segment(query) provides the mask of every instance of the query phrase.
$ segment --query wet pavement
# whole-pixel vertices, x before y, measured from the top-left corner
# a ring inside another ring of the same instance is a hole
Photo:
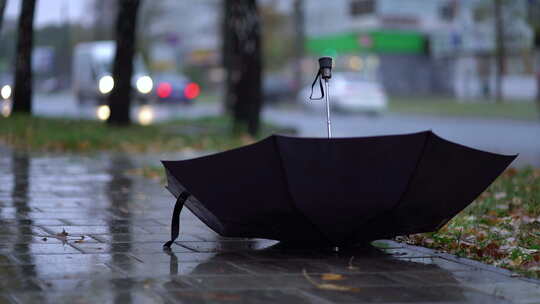
[[[158,182],[127,174],[128,170],[140,166],[140,158],[109,154],[89,156],[25,155],[0,148],[0,303],[324,303],[540,303],[540,282],[515,276],[510,272],[423,248],[408,246],[389,241],[376,241],[373,248],[358,248],[338,252],[287,248],[274,241],[264,240],[222,238],[209,229],[184,208],[181,218],[181,236],[170,252],[162,251],[162,244],[169,239],[171,213],[175,199]]]

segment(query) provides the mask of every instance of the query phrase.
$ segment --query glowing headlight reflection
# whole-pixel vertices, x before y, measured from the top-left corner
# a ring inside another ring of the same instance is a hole
[[[11,102],[7,100],[5,100],[1,102],[0,107],[0,112],[2,116],[7,118],[8,117],[10,116],[12,108],[11,106]]]
[[[152,123],[154,119],[154,112],[151,106],[147,106],[147,105],[141,107],[138,114],[138,120],[141,125],[148,125]]]
[[[153,83],[152,79],[148,76],[141,76],[143,77],[139,77],[136,83],[136,87],[139,92],[143,94],[147,94],[150,93],[153,87]]]
[[[105,121],[106,120],[110,117],[110,109],[108,105],[103,105],[99,106],[96,112],[96,114],[99,120]]]
[[[11,97],[12,91],[11,86],[9,85],[5,85],[1,88],[0,93],[1,97],[4,99],[9,99]]]
[[[111,92],[114,87],[114,80],[112,76],[108,75],[107,75],[100,78],[98,84],[98,88],[101,94],[106,94],[110,92]]]

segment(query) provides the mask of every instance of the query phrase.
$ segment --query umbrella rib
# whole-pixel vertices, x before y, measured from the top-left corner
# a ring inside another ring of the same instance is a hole
[[[283,177],[283,181],[285,185],[287,194],[288,198],[289,196],[289,201],[292,208],[296,214],[305,219],[305,221],[311,225],[329,244],[333,243],[327,235],[313,222],[312,222],[310,218],[301,212],[294,202],[293,196],[290,190],[289,183],[287,177],[286,171],[283,163],[283,159],[279,145],[277,141],[277,136],[273,136],[274,143],[279,159],[279,163],[280,167]]]
[[[408,193],[409,189],[409,187],[412,181],[416,174],[421,161],[423,158],[427,145],[428,140],[432,133],[428,131],[426,136],[425,137],[422,149],[419,155],[411,175],[408,180],[405,189],[398,199],[396,204],[388,211],[391,212],[398,208],[402,201],[404,196]]]

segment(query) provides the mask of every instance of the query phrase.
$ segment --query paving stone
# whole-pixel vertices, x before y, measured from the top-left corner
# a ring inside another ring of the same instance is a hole
[[[101,242],[108,243],[115,243],[138,242],[155,242],[163,244],[170,239],[170,231],[169,233],[161,234],[142,233],[138,234],[126,233],[105,234],[95,235],[91,236]],[[194,241],[198,242],[203,241],[196,236],[182,234],[181,238],[190,241]]]
[[[19,264],[24,264],[43,265],[41,264],[52,265],[60,264],[69,265],[85,265],[90,268],[95,265],[107,263],[113,263],[120,261],[124,261],[137,262],[138,260],[129,255],[117,253],[119,254],[44,254],[22,255],[14,255]]]
[[[24,244],[0,244],[0,253],[25,254],[62,254],[79,253],[81,252],[67,244],[51,243],[28,243]]]
[[[201,252],[233,252],[254,250],[259,249],[263,249],[271,246],[275,244],[275,241],[253,241],[232,241],[210,242],[200,242],[178,241],[177,243],[181,245],[194,251]]]
[[[25,293],[16,293],[12,296],[20,303],[93,303],[116,304],[131,303],[135,304],[154,303],[158,304],[163,303],[167,303],[166,299],[154,292],[145,290],[135,290],[127,291],[115,290],[114,288],[104,289],[92,289],[86,290],[76,290],[69,292]]]
[[[2,229],[0,229],[0,236],[10,236],[31,235],[40,236],[44,235],[48,235],[48,232],[39,227],[31,225],[1,225]]]
[[[80,236],[81,235],[98,235],[103,234],[126,233],[141,234],[146,232],[141,228],[133,226],[66,226],[59,227],[55,226],[42,226],[42,228],[48,231],[53,235],[66,231],[70,235]]]
[[[0,304],[8,304],[15,303],[15,301],[11,299],[11,297],[10,296],[6,294],[1,294],[0,292]]]
[[[424,303],[428,302],[438,303],[442,302],[459,303],[508,303],[503,299],[482,293],[456,287],[434,287],[427,289],[423,287],[401,286],[383,286],[379,287],[364,287],[347,291],[337,291],[317,289],[301,289],[306,292],[334,303],[408,303]]]
[[[170,291],[167,295],[173,303],[205,304],[208,303],[244,303],[255,304],[262,303],[314,303],[314,302],[298,293],[293,291],[269,290],[248,290],[226,291],[211,291],[189,290]]]
[[[530,283],[514,281],[504,281],[506,282],[478,283],[473,283],[468,286],[472,289],[488,294],[500,297],[511,301],[515,303],[540,303],[540,289],[538,285]]]
[[[0,293],[7,293],[19,291],[42,291],[42,288],[34,279],[20,274],[15,272],[10,278],[5,278],[0,281]],[[14,271],[15,269],[20,270],[20,268],[15,268],[15,267],[10,269],[6,271]]]
[[[85,253],[152,253],[160,253],[163,251],[162,242],[142,243],[130,242],[132,243],[87,243],[73,244],[73,248],[74,247]],[[172,246],[171,250],[174,252],[193,252],[192,250],[181,246]]]

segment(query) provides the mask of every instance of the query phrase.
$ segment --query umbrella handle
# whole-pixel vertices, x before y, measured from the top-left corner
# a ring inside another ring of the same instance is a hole
[[[325,88],[326,94],[324,94],[325,98],[326,107],[327,121],[327,132],[328,138],[332,138],[332,131],[331,126],[330,111],[329,92],[329,83],[328,78],[325,78]]]
[[[170,251],[170,248],[174,241],[178,238],[179,232],[180,223],[179,222],[180,218],[180,214],[184,204],[191,195],[191,194],[186,191],[183,191],[178,197],[174,208],[171,225],[171,240],[170,240],[163,245],[164,250],[165,249],[169,249]]]

